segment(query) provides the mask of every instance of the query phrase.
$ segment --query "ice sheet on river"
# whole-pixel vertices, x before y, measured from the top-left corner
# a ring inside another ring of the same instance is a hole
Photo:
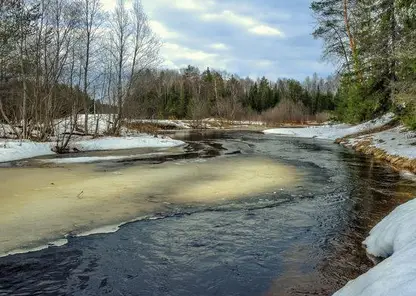
[[[64,238],[66,234],[80,234],[109,225],[116,225],[140,217],[166,211],[182,206],[197,205],[215,205],[247,197],[274,192],[279,189],[293,188],[302,183],[303,174],[293,166],[281,164],[271,159],[263,157],[248,157],[236,156],[228,158],[215,158],[205,162],[184,162],[179,165],[173,161],[155,165],[123,166],[118,171],[96,170],[94,166],[54,167],[30,168],[10,168],[0,169],[0,180],[8,180],[0,183],[0,189],[2,201],[0,209],[0,255],[14,253],[16,249],[32,249],[51,241]]]
[[[412,296],[416,295],[416,266],[415,262],[416,254],[416,198],[398,207],[371,230],[370,235],[364,242],[368,253],[374,256],[379,257],[388,258],[383,261],[366,273],[354,280],[349,282],[344,288],[337,292],[334,296]]]

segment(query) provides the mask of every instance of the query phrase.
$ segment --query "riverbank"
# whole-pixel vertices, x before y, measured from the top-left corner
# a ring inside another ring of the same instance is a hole
[[[99,151],[141,148],[170,148],[185,145],[184,141],[174,140],[166,136],[141,132],[137,130],[123,126],[118,137],[108,136],[108,132],[111,123],[110,119],[110,115],[100,114],[89,117],[89,126],[94,128],[93,135],[85,134],[84,121],[84,116],[79,116],[77,125],[75,129],[72,128],[72,124],[69,119],[56,120],[53,135],[46,142],[38,142],[31,140],[18,140],[10,127],[6,125],[2,125],[0,129],[0,163],[26,159],[37,157],[57,154],[57,148],[64,139],[68,138],[69,133],[73,133],[65,150],[67,152],[78,152]]]
[[[368,254],[372,256],[385,259],[369,271],[356,279],[351,281],[343,288],[333,295],[336,296],[388,296],[392,295],[409,296],[414,296],[416,292],[416,267],[414,260],[416,253],[416,198],[398,207],[373,228],[367,238],[363,243],[366,248]]]
[[[388,127],[383,130],[375,132],[370,131],[361,135],[350,135],[336,140],[336,142],[346,147],[351,148],[360,153],[368,155],[372,155],[375,159],[389,163],[393,168],[399,171],[408,171],[416,175],[416,132],[410,131],[404,127],[399,125],[400,126]]]
[[[184,142],[176,140],[163,136],[153,136],[145,134],[138,134],[134,136],[114,137],[102,137],[98,138],[86,137],[77,137],[68,144],[68,152],[84,152],[91,151],[114,150],[140,148],[168,148],[180,146],[185,144]],[[53,155],[57,154],[55,151],[56,142],[35,142],[28,140],[21,141],[12,139],[0,139],[0,162],[7,162],[25,159],[42,156]]]
[[[416,254],[416,198],[398,207],[371,230],[370,234],[363,243],[368,254],[373,258],[385,259],[383,261],[356,279],[351,281],[343,288],[333,295],[336,296],[387,296],[391,295],[412,296],[416,294],[416,268],[412,261]],[[397,124],[393,114],[387,114],[383,117],[355,126],[341,125],[329,125],[318,127],[295,129],[275,129],[263,131],[267,134],[273,134],[286,135],[294,137],[317,138],[332,140],[343,146],[364,154],[373,156],[375,159],[386,162],[399,171],[416,173],[416,132],[409,130],[403,126]]]
[[[380,222],[371,230],[369,235],[363,243],[367,253],[379,263],[369,271],[356,279],[351,281],[333,296],[387,296],[391,295],[412,296],[416,294],[416,267],[413,260],[416,255],[416,198],[397,208]],[[400,125],[396,126],[385,126],[379,130],[371,131],[362,134],[350,135],[339,139],[335,141],[345,147],[351,148],[360,153],[372,156],[376,159],[390,164],[395,170],[400,171],[411,172],[411,179],[415,180],[416,168],[416,133],[411,131]]]
[[[395,119],[394,114],[389,113],[377,119],[353,126],[344,124],[324,125],[316,127],[298,128],[281,128],[265,130],[264,134],[275,134],[287,136],[307,138],[314,138],[330,140],[364,154],[373,156],[377,159],[385,162],[389,164],[398,171],[407,171],[412,173],[416,173],[416,132],[410,131],[401,125],[395,124]]]

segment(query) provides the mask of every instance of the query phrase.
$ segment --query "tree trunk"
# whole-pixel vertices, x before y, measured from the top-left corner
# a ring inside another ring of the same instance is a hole
[[[345,26],[349,41],[350,47],[352,53],[352,57],[354,62],[354,68],[357,76],[358,76],[360,82],[362,79],[361,70],[359,64],[358,55],[355,40],[353,34],[352,34],[349,20],[348,7],[348,0],[343,0],[343,4],[344,18]]]

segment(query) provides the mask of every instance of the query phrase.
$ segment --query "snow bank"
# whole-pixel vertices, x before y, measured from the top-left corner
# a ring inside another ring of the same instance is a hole
[[[142,134],[141,135],[132,137],[108,137],[86,140],[75,140],[70,142],[69,146],[70,150],[76,149],[84,152],[91,151],[114,150],[141,148],[165,148],[181,146],[184,142],[167,138],[158,137]],[[28,141],[21,142],[16,140],[0,140],[0,162],[5,162],[56,154],[50,149],[57,144],[53,142],[40,143]],[[106,160],[114,160],[126,157],[108,156],[107,159],[97,159],[91,158],[81,159],[83,158],[68,160],[56,160],[56,163],[75,163],[90,162]]]
[[[415,262],[416,254],[416,198],[398,207],[371,230],[370,235],[364,242],[367,248],[367,252],[374,256],[387,258],[369,271],[349,283],[333,296],[412,296],[416,295],[416,266]]]
[[[160,120],[145,119],[141,120],[134,120],[131,122],[148,123],[155,124],[161,126],[170,127],[174,127],[180,129],[190,129],[192,128],[190,124],[190,122],[187,122],[183,120]]]
[[[264,126],[266,125],[266,123],[261,121],[241,120],[230,120],[226,119],[210,118],[206,118],[202,120],[205,123],[210,123],[223,124],[223,123],[231,125],[242,126],[247,126],[251,125]]]
[[[331,125],[318,126],[303,128],[280,128],[265,130],[264,133],[267,134],[275,134],[291,136],[295,137],[312,138],[316,138],[333,140],[344,137],[348,135],[354,134],[362,132],[381,127],[391,122],[394,118],[394,113],[389,113],[377,119],[366,122],[358,125],[352,126],[343,124]]]
[[[23,142],[16,140],[0,140],[0,162],[4,162],[17,160],[30,158],[47,155],[51,155],[55,154],[51,149],[53,143],[40,143],[28,141],[23,141]]]
[[[15,135],[11,126],[7,124],[4,124],[0,123],[0,137],[3,138],[11,138],[15,137]]]
[[[416,133],[408,130],[404,126],[400,126],[395,128],[377,133],[371,135],[372,141],[372,146],[384,150],[387,154],[405,157],[411,159],[416,158]],[[357,139],[364,138],[365,137],[360,137]]]
[[[72,142],[70,144],[70,148],[74,149],[74,148],[80,151],[88,151],[111,150],[127,149],[140,148],[163,148],[180,146],[184,144],[182,141],[175,140],[168,138],[164,138],[156,137],[148,135],[144,135],[137,137],[124,137],[120,138],[114,137],[109,137],[87,140],[83,140]]]
[[[232,125],[237,127],[258,126],[265,126],[266,123],[259,121],[244,121],[230,120],[214,118],[205,118],[199,121],[191,120],[166,120],[148,119],[134,120],[130,122],[151,123],[159,126],[172,127],[179,129],[190,129],[194,128],[196,123],[205,128],[210,129],[216,129],[220,128],[224,126]]]
[[[88,114],[88,131],[90,134],[94,134],[96,130],[98,135],[102,135],[108,131],[112,125],[114,115],[108,114]],[[66,132],[71,132],[72,128],[72,124],[71,118],[63,118],[54,121],[55,127],[54,125],[55,134],[62,134]],[[77,127],[76,131],[80,130],[81,132],[85,132],[85,114],[79,114],[77,117]]]
[[[84,125],[85,115],[82,114],[77,117],[77,127],[68,148],[71,150],[85,151],[114,150],[140,148],[164,148],[180,146],[184,144],[182,141],[173,140],[166,137],[156,137],[149,135],[140,133],[123,127],[121,133],[122,137],[105,137],[93,139],[89,136],[78,136],[84,134]],[[53,155],[54,153],[51,149],[56,146],[56,137],[51,137],[50,142],[44,143],[37,143],[29,141],[22,142],[15,140],[0,140],[0,162],[5,162],[47,155]],[[98,114],[94,115],[90,114],[88,117],[89,133],[95,133],[96,130],[98,135],[103,135],[108,131],[111,126],[114,115],[108,114]],[[60,135],[72,131],[73,121],[69,118],[65,118],[54,121],[55,135]],[[182,121],[160,120],[156,122],[161,124],[172,125],[182,128],[191,128]],[[10,127],[6,125],[0,125],[0,136],[8,137],[12,131]],[[74,162],[85,162],[83,159],[74,160]],[[87,162],[99,160],[89,159]]]
[[[367,252],[372,255],[378,257],[387,257],[399,251],[414,242],[416,248],[416,198],[398,207],[371,230],[370,235],[364,242],[364,244],[367,248]]]

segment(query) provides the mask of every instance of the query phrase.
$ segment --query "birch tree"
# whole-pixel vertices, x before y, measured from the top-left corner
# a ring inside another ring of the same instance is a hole
[[[100,26],[100,12],[101,6],[99,0],[82,0],[82,18],[81,25],[82,23],[83,52],[82,56],[83,64],[83,91],[85,95],[83,103],[84,109],[84,130],[87,135],[89,131],[89,120],[88,122],[89,108],[88,91],[90,84],[90,75],[91,59],[91,55],[97,32]]]
[[[112,14],[111,19],[111,30],[112,36],[109,43],[109,49],[113,59],[113,64],[115,76],[115,100],[113,100],[117,107],[117,114],[114,119],[113,129],[113,133],[118,133],[120,129],[123,116],[123,103],[130,94],[132,85],[134,81],[139,75],[142,70],[156,66],[159,61],[159,52],[161,44],[157,37],[152,31],[142,7],[140,0],[134,0],[131,7],[127,7],[126,2],[122,0],[118,0],[115,10]]]

